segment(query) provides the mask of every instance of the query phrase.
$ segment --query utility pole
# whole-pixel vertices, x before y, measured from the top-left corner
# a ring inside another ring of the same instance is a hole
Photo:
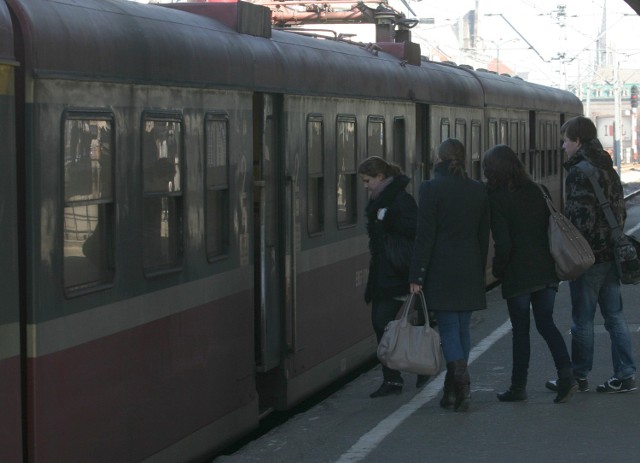
[[[622,158],[620,138],[621,140],[621,119],[620,115],[621,107],[621,93],[619,77],[619,63],[616,55],[615,54],[614,65],[614,142],[614,160],[619,176],[621,173],[621,156]]]
[[[637,125],[637,117],[638,95],[638,88],[635,84],[631,88],[630,96],[631,102],[631,147],[632,149],[631,162],[635,164],[638,162],[638,148]]]

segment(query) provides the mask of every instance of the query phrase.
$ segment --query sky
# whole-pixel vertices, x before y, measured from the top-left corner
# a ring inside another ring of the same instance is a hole
[[[478,34],[484,44],[486,59],[494,59],[499,52],[500,59],[517,73],[527,75],[527,80],[563,88],[567,85],[593,78],[596,44],[602,28],[603,6],[606,2],[607,21],[606,36],[613,63],[617,59],[620,68],[640,68],[640,36],[637,32],[640,28],[640,17],[622,0],[478,0],[479,12]],[[406,1],[418,18],[434,18],[434,25],[420,25],[413,29],[413,40],[445,41],[452,24],[477,5],[475,0],[453,0],[446,2],[439,0]],[[390,0],[390,4],[410,17],[415,17],[399,0]],[[560,5],[564,5],[565,16],[558,15]]]

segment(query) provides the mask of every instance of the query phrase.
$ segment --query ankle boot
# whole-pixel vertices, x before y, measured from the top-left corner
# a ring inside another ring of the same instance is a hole
[[[440,407],[447,409],[451,409],[454,407],[456,399],[455,390],[454,380],[455,362],[450,362],[446,364],[447,370],[444,382],[443,395],[440,402]]]
[[[466,360],[455,360],[454,375],[455,398],[454,411],[468,411],[470,404],[470,377]]]
[[[555,399],[554,398],[554,403],[566,403],[573,395],[578,389],[578,384],[576,380],[573,375],[571,368],[567,367],[558,370],[558,379],[556,383],[557,389],[557,395]]]
[[[527,400],[526,386],[519,386],[511,385],[507,391],[497,394],[498,401],[507,402],[523,401]]]

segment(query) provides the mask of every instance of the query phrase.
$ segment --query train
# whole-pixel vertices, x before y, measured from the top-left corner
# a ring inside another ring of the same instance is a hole
[[[1,154],[0,223],[2,271],[0,327],[0,462],[203,462],[253,429],[273,410],[287,410],[375,358],[376,341],[363,295],[369,263],[364,211],[368,197],[357,176],[358,163],[374,154],[400,165],[411,178],[410,190],[416,196],[421,182],[431,177],[437,145],[448,136],[462,140],[467,148],[469,176],[482,181],[482,152],[499,142],[512,146],[535,179],[548,187],[557,203],[562,199],[562,157],[559,128],[566,119],[583,113],[580,99],[568,92],[456,64],[428,62],[406,43],[364,44],[271,28],[266,8],[248,3],[141,4],[122,0],[0,0],[0,136]]]

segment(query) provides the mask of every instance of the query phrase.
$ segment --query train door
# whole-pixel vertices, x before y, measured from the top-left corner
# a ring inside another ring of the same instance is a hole
[[[282,223],[281,196],[282,172],[281,159],[278,150],[279,115],[281,103],[278,96],[257,93],[254,97],[254,140],[253,169],[255,183],[254,188],[254,222],[255,316],[256,363],[258,372],[266,372],[280,365],[282,350],[282,288],[281,284],[283,271],[282,246]]]

